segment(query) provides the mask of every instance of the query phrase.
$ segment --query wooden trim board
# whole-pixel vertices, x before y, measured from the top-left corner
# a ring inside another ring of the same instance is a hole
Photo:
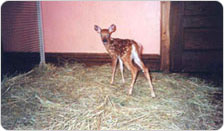
[[[52,63],[56,65],[62,65],[67,62],[69,63],[76,62],[84,63],[88,66],[96,65],[100,65],[108,63],[111,63],[111,59],[109,55],[105,53],[46,53],[45,55],[46,59],[46,63]],[[7,63],[15,68],[22,66],[23,67],[30,65],[36,65],[38,64],[40,60],[40,56],[39,53],[30,53],[12,52],[5,52],[3,55],[2,67],[3,66],[7,68]],[[160,71],[160,56],[158,55],[151,55],[144,54],[142,57],[143,61],[148,68],[152,71]]]

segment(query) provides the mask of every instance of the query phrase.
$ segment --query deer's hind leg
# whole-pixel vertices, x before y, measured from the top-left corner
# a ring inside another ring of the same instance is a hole
[[[145,66],[141,59],[140,60],[139,56],[135,57],[134,56],[134,61],[142,70],[144,74],[148,81],[150,90],[151,92],[151,96],[154,97],[155,97],[155,95],[151,80],[148,69],[149,68],[145,67]]]
[[[134,59],[134,61],[141,69],[148,81],[151,93],[151,96],[154,97],[155,97],[155,95],[151,80],[148,69],[149,68],[145,67],[145,66],[141,59],[140,58],[140,54],[139,50],[136,50],[136,48],[133,44],[132,49],[132,56],[131,54],[133,61]]]
[[[143,68],[144,72],[143,72],[148,81],[150,90],[151,92],[151,96],[154,97],[155,97],[155,95],[153,87],[149,73],[148,68],[144,66],[144,65],[143,63]]]
[[[131,71],[132,76],[132,80],[129,90],[129,95],[131,95],[133,90],[134,86],[138,71],[137,66],[136,68],[132,62],[132,60],[130,56],[128,57],[129,56],[125,57],[124,60],[123,58],[124,64],[128,69],[129,70]]]

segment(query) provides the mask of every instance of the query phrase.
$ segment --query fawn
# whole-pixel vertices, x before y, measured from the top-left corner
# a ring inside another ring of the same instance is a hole
[[[137,75],[138,71],[138,68],[132,63],[132,59],[138,65],[143,72],[148,81],[151,92],[151,96],[154,97],[155,97],[154,89],[153,88],[150,77],[148,69],[144,64],[140,58],[142,47],[143,46],[139,46],[134,40],[127,39],[111,38],[111,34],[116,31],[116,27],[113,23],[109,28],[110,29],[101,29],[99,26],[95,25],[94,27],[95,31],[99,33],[101,36],[102,41],[107,51],[112,59],[112,75],[111,84],[113,84],[114,78],[117,62],[119,60],[121,74],[123,83],[125,82],[123,74],[123,62],[127,69],[131,71],[132,75],[132,80],[129,91],[129,95],[131,95]]]

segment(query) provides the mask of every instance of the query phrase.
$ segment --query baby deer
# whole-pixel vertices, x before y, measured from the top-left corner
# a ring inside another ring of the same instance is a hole
[[[134,85],[138,71],[138,68],[133,64],[132,59],[138,65],[143,72],[148,81],[151,92],[151,96],[154,97],[155,97],[155,95],[151,81],[148,69],[144,64],[140,58],[142,47],[143,46],[139,46],[134,40],[127,39],[111,38],[111,34],[116,31],[116,27],[113,23],[109,28],[110,29],[101,29],[99,26],[95,25],[94,30],[99,33],[101,36],[102,41],[107,51],[112,59],[112,75],[111,84],[113,83],[114,79],[114,78],[117,62],[118,59],[120,64],[120,69],[122,77],[122,81],[125,82],[123,74],[123,64],[131,71],[132,75],[132,80],[129,91],[129,96],[130,94],[131,96]]]

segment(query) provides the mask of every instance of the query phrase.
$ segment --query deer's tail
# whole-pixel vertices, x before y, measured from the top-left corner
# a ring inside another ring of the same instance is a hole
[[[143,48],[142,44],[138,43],[139,47],[138,51],[139,49],[139,56],[141,57],[143,52]]]

